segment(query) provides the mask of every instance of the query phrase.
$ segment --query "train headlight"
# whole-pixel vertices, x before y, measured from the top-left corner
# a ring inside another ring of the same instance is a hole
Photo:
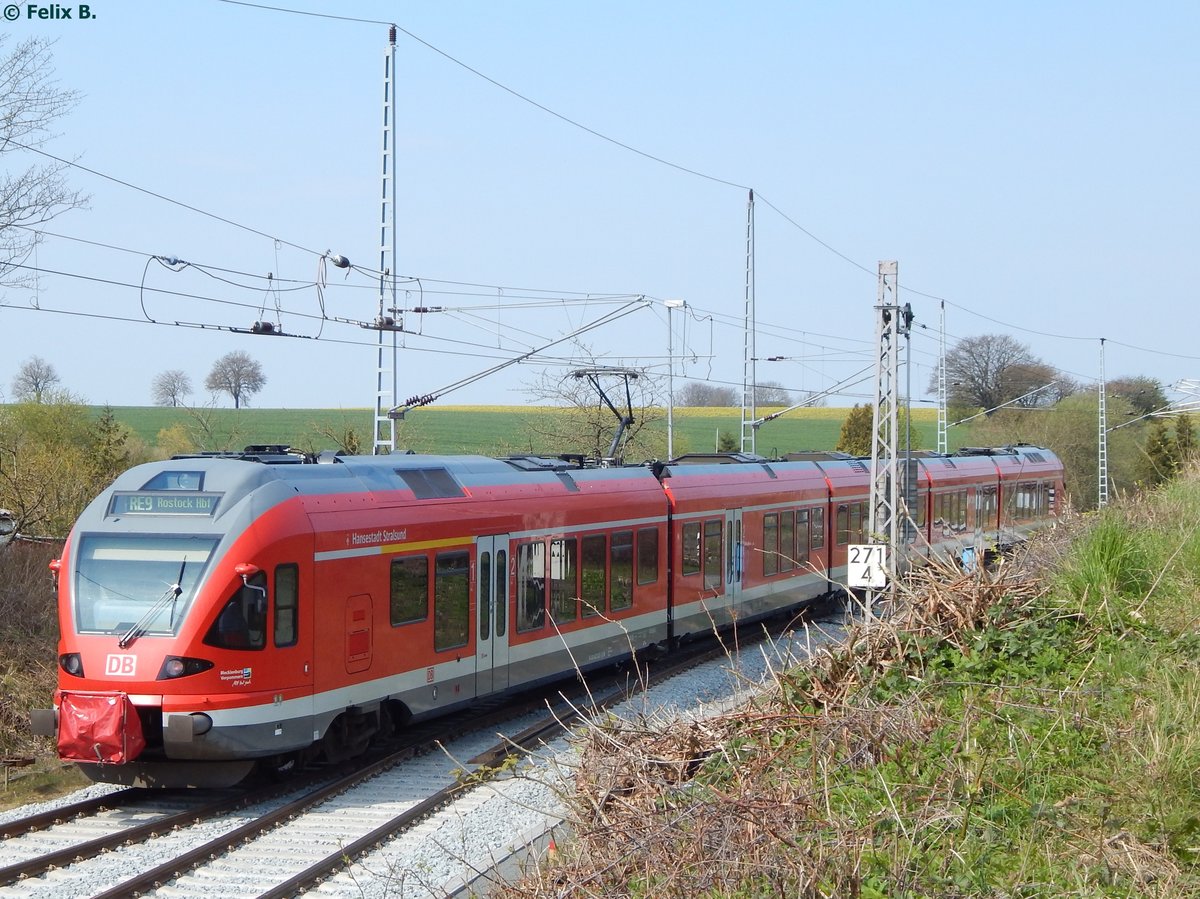
[[[172,656],[166,656],[156,679],[161,680],[173,679],[193,675],[213,668],[213,662],[207,660],[195,658]]]
[[[59,656],[59,660],[60,668],[66,673],[76,677],[84,677],[84,672],[80,653],[66,653]]]

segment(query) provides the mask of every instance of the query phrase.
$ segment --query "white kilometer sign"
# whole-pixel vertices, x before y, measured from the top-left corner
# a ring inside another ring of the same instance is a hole
[[[849,587],[879,589],[887,586],[887,544],[853,544],[848,546],[848,561],[847,582]]]

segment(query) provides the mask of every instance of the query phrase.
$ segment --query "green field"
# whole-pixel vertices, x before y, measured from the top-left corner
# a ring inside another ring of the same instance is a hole
[[[188,409],[153,407],[113,407],[114,416],[148,446],[170,448],[171,440],[162,433],[174,428],[177,434],[185,434],[197,449],[238,449],[253,443],[281,443],[310,452],[337,447],[349,428],[358,436],[364,451],[369,453],[373,413],[368,409]],[[563,410],[546,407],[502,406],[450,406],[418,409],[397,426],[397,448],[435,453],[476,453],[496,455],[574,451],[574,447],[548,445],[547,439],[536,435],[536,421],[563,415]],[[768,456],[799,450],[833,450],[847,409],[841,408],[800,409],[760,426],[756,444],[758,453]],[[712,451],[721,432],[737,437],[740,432],[740,411],[736,408],[684,408],[675,410],[673,430],[676,453]],[[914,446],[930,449],[936,445],[936,412],[922,409],[913,411]],[[665,413],[659,412],[660,419],[647,427],[665,443]]]

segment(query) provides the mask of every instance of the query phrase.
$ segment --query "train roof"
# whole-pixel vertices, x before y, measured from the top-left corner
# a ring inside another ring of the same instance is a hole
[[[315,464],[313,459],[273,447],[265,452],[245,451],[240,453],[190,454],[135,467],[119,476],[111,488],[115,491],[149,492],[172,491],[242,495],[276,481],[287,486],[293,494],[310,495],[408,490],[418,499],[462,497],[474,488],[499,487],[541,483],[560,485],[569,493],[602,483],[610,488],[623,481],[633,489],[657,489],[655,476],[647,467],[579,467],[562,460],[519,457],[505,460],[476,455],[433,455],[398,453],[375,456],[337,456],[320,460],[330,464]]]

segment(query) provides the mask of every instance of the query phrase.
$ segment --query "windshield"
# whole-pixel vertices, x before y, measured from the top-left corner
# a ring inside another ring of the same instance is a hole
[[[107,536],[89,535],[81,540],[74,578],[76,627],[80,633],[125,633],[136,625],[145,634],[174,634],[183,619],[194,595],[195,588],[205,571],[217,542],[213,537],[134,535]],[[156,604],[160,606],[154,614],[142,621]]]

